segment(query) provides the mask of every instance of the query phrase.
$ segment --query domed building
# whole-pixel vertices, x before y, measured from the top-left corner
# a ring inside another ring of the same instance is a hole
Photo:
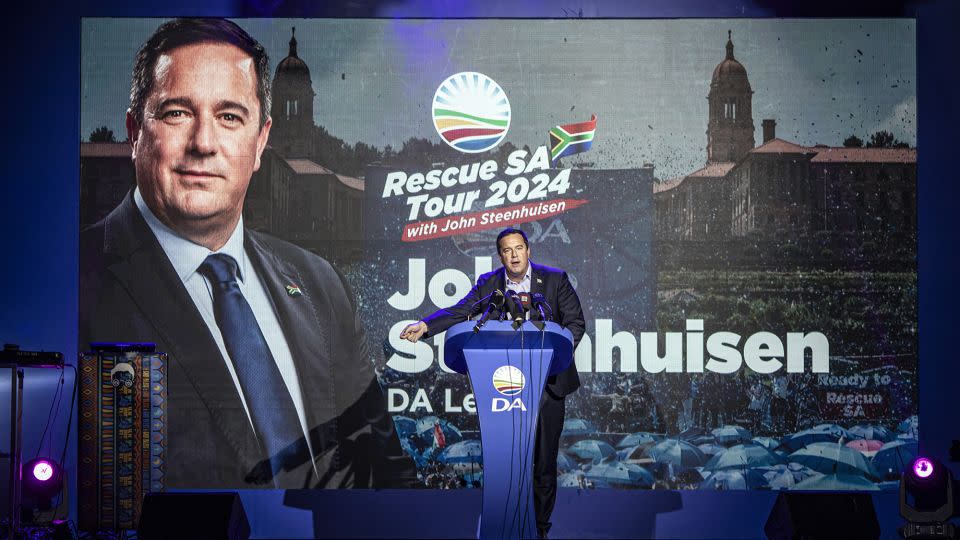
[[[704,167],[684,176],[655,184],[654,191],[658,211],[656,225],[659,238],[700,239],[720,239],[730,236],[730,188],[724,180],[740,159],[747,155],[754,146],[754,126],[752,116],[752,91],[745,67],[735,58],[732,34],[729,30],[726,46],[726,57],[714,68],[708,93],[707,160]]]
[[[752,91],[745,67],[734,56],[734,46],[732,40],[732,33],[728,30],[728,41],[726,45],[726,57],[713,71],[708,97],[709,109],[709,120],[707,130],[707,163],[736,162],[754,147],[754,125],[752,115]]]
[[[289,55],[277,64],[272,86],[272,98],[271,115],[273,122],[269,143],[286,158],[307,158],[310,152],[311,132],[313,128],[313,102],[315,97],[309,67],[298,55],[295,28],[293,28],[289,46]]]
[[[658,255],[659,264],[701,265],[713,268],[723,260],[745,260],[736,241],[743,238],[756,247],[758,241],[775,245],[785,239],[807,239],[803,252],[808,264],[817,256],[824,265],[837,265],[839,258],[831,254],[858,251],[861,244],[874,246],[867,257],[885,257],[896,251],[908,265],[915,259],[916,207],[916,148],[850,148],[821,145],[806,146],[777,137],[775,119],[762,120],[762,143],[755,147],[752,101],[753,93],[745,67],[735,58],[732,35],[729,31],[725,58],[714,68],[708,94],[707,158],[705,167],[679,177],[655,183],[653,187],[656,210],[655,229],[657,239],[671,248],[674,258]],[[753,267],[777,263],[777,256],[745,263]],[[699,242],[697,249],[683,250],[676,240]]]
[[[334,261],[356,260],[361,255],[363,226],[362,217],[364,180],[336,173],[337,163],[318,164],[316,151],[318,132],[314,123],[314,93],[310,68],[298,54],[298,44],[293,27],[288,55],[278,63],[273,80],[271,112],[272,126],[268,145],[261,158],[261,167],[252,177],[244,204],[244,223],[249,228],[268,232]]]

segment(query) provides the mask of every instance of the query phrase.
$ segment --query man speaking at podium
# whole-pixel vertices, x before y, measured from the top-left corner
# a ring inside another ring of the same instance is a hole
[[[508,228],[499,233],[497,240],[497,253],[504,267],[479,276],[476,284],[465,297],[452,307],[441,309],[404,329],[400,337],[416,343],[421,337],[435,335],[484,311],[494,290],[513,291],[517,293],[542,294],[552,310],[554,322],[572,332],[575,349],[585,331],[585,320],[579,299],[565,271],[529,262],[530,248],[526,234],[520,229]],[[580,383],[575,364],[571,363],[565,371],[549,378],[541,400],[534,454],[534,503],[539,537],[545,538],[551,525],[549,519],[555,503],[557,490],[557,460],[565,410],[565,396],[580,388]]]

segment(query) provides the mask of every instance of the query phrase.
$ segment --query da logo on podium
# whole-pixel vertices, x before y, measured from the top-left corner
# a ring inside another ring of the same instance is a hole
[[[522,391],[525,385],[525,376],[521,370],[513,366],[505,365],[496,369],[493,374],[493,384],[495,389],[502,395],[511,397],[516,396]],[[527,410],[521,399],[518,396],[511,400],[506,398],[494,397],[492,400],[492,412],[503,412],[515,409],[519,409],[523,411]]]

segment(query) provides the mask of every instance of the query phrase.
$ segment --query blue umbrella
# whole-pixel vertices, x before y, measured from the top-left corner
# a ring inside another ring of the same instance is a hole
[[[862,438],[839,426],[834,424],[821,424],[821,425],[786,436],[782,442],[782,446],[791,451],[795,451],[814,443],[829,442],[837,443],[841,438],[845,441]]]
[[[615,456],[616,452],[612,446],[605,442],[597,440],[591,440],[586,440],[578,441],[568,448],[566,452],[581,461],[591,461],[595,463]]]
[[[567,436],[584,435],[596,433],[597,429],[592,423],[586,420],[577,418],[572,418],[564,420],[563,431],[563,435]]]
[[[848,474],[865,476],[871,479],[878,479],[878,475],[874,469],[861,453],[851,448],[834,443],[814,443],[789,455],[788,460],[794,462],[799,463],[824,474]]]
[[[563,452],[558,452],[557,465],[559,471],[569,471],[577,469],[578,467],[577,463]]]
[[[796,451],[810,444],[824,442],[830,442],[835,443],[840,439],[827,432],[812,430],[804,430],[799,432],[785,436],[782,443],[783,447],[791,451]]]
[[[452,464],[455,463],[473,463],[477,464],[482,463],[482,450],[480,440],[468,439],[453,444],[448,446],[437,456],[437,460],[442,463]]]
[[[711,443],[717,443],[716,438],[709,432],[705,429],[698,426],[693,426],[684,430],[675,436],[674,438],[689,442],[695,445]]]
[[[842,474],[826,474],[813,476],[797,483],[790,489],[797,490],[840,491],[880,491],[880,488],[873,482],[860,475]]]
[[[701,483],[699,489],[706,490],[742,490],[763,488],[767,487],[767,482],[763,475],[758,471],[750,469],[744,470],[726,470],[713,472]]]
[[[686,440],[696,446],[703,444],[713,444],[717,443],[716,438],[712,435],[706,435],[699,436]]]
[[[781,444],[779,440],[775,438],[762,436],[754,437],[753,436],[752,441],[756,444],[762,446],[772,451],[777,449]]]
[[[729,445],[736,444],[747,441],[750,441],[752,435],[748,430],[742,427],[734,425],[725,425],[723,426],[712,430],[711,433],[718,443],[722,445]]]
[[[646,432],[638,432],[629,434],[622,438],[615,446],[620,449],[631,447],[634,447],[638,445],[652,444],[662,439],[662,437],[658,435]]]
[[[796,484],[809,477],[821,474],[803,465],[796,463],[788,463],[756,468],[754,469],[762,473],[768,484],[771,489],[789,489]]]
[[[898,479],[904,470],[906,470],[914,460],[918,453],[918,443],[898,440],[888,443],[882,446],[873,457],[872,464],[874,468],[883,479],[888,480]]]
[[[692,469],[684,469],[676,472],[673,476],[673,480],[677,485],[677,489],[696,489],[711,472],[703,470],[698,470],[698,468],[694,468]]]
[[[889,442],[895,438],[895,434],[888,429],[880,425],[862,424],[851,427],[849,431],[858,436],[868,440],[877,440],[885,442]]]
[[[624,487],[652,487],[654,483],[654,478],[646,469],[634,464],[613,462],[611,463],[602,463],[593,465],[585,471],[586,479],[592,482],[595,486]]]
[[[630,463],[642,462],[644,459],[649,460],[646,456],[646,450],[650,445],[638,445],[627,448],[618,450],[616,455],[618,461]]]
[[[691,468],[701,466],[705,463],[706,459],[702,451],[690,442],[676,439],[669,439],[660,442],[648,448],[646,452],[648,456],[658,463],[672,464],[674,467],[685,468]]]
[[[717,444],[711,443],[703,443],[696,446],[703,452],[706,457],[710,458],[714,456],[723,453],[728,449],[725,447]]]
[[[830,433],[837,436],[838,440],[841,438],[847,441],[862,438],[849,430],[837,424],[824,423],[826,424],[819,424],[810,429],[816,431],[820,431]]]
[[[397,415],[393,417],[398,435],[401,439],[411,434],[416,432],[416,426],[417,422],[413,419],[402,415]]]
[[[724,453],[716,455],[708,461],[704,467],[708,470],[715,470],[747,468],[785,464],[786,462],[783,458],[773,453],[764,447],[750,444],[752,445],[737,445],[730,448]]]

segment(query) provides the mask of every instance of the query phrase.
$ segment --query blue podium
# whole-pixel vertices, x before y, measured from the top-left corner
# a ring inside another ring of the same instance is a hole
[[[548,376],[559,373],[568,367],[573,358],[573,338],[571,332],[552,322],[546,322],[542,331],[528,320],[516,330],[510,321],[490,321],[478,332],[474,332],[475,321],[467,321],[447,329],[444,347],[445,362],[452,370],[469,375],[479,416],[484,466],[482,504],[478,533],[480,539],[499,539],[536,538],[536,518],[533,506],[533,457],[540,399]]]

